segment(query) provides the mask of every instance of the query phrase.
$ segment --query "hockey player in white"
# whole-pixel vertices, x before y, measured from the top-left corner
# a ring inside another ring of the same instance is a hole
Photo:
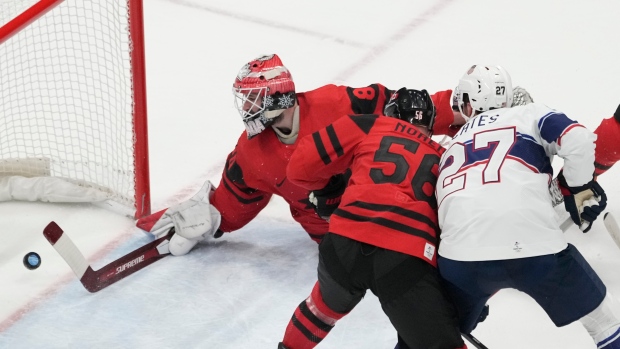
[[[518,289],[534,298],[558,327],[579,320],[589,332],[598,348],[620,349],[620,323],[617,304],[607,291],[604,284],[574,246],[568,243],[559,227],[548,189],[553,173],[551,162],[556,154],[565,160],[563,172],[560,176],[566,207],[574,221],[586,233],[591,227],[592,223],[606,206],[606,195],[598,183],[593,180],[595,135],[584,127],[561,112],[536,103],[511,108],[513,92],[509,74],[501,66],[472,66],[459,82],[457,97],[460,111],[468,121],[450,143],[442,157],[436,192],[439,205],[439,223],[442,231],[438,262],[440,272],[459,310],[461,331],[468,334],[474,329],[488,299],[499,290],[506,288]]]

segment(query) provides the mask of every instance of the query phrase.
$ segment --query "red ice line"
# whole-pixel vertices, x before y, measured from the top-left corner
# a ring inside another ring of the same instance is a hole
[[[0,333],[5,331],[29,312],[33,310],[45,300],[50,298],[57,293],[60,288],[70,282],[75,280],[75,276],[73,272],[70,272],[61,277],[61,278],[43,291],[37,296],[32,299],[25,305],[18,309],[6,318],[0,323]],[[110,242],[101,248],[87,260],[99,260],[106,256],[110,251],[115,249],[131,237],[136,228],[132,227],[126,230],[121,236],[121,237]]]

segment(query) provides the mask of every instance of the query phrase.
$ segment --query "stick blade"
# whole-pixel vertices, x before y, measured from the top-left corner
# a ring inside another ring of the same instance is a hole
[[[93,270],[90,266],[79,280],[89,292],[94,293],[128,276],[169,255],[167,245],[174,232],[173,228],[167,235],[153,241],[121,257],[97,270]],[[164,250],[160,249],[165,246]]]
[[[174,229],[170,229],[167,234],[113,261],[97,270],[92,269],[87,260],[70,238],[53,220],[44,229],[43,234],[53,247],[72,269],[83,285],[89,292],[94,293],[169,255],[169,251],[168,247],[169,241],[174,233]]]
[[[43,234],[50,244],[55,245],[57,241],[62,237],[63,231],[54,221],[51,221],[44,229]]]

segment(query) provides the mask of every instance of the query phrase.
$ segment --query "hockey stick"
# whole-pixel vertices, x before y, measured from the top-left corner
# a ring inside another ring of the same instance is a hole
[[[603,220],[606,228],[609,234],[612,238],[613,240],[616,244],[619,249],[620,247],[620,227],[617,222],[615,218],[611,213],[607,212],[604,216]]]
[[[118,281],[155,262],[169,254],[168,245],[170,239],[174,233],[174,227],[168,233],[168,234],[145,245],[109,263],[98,270],[93,270],[83,255],[68,236],[56,223],[51,221],[44,230],[43,234],[53,247],[63,258],[72,269],[86,289],[92,293],[96,292]]]
[[[607,211],[604,215],[603,221],[607,231],[614,241],[620,250],[620,228],[617,222],[612,214]],[[556,177],[549,186],[549,191],[552,199],[552,203],[554,207],[564,202],[564,198],[560,191],[558,181]],[[560,227],[563,232],[565,232],[574,224],[570,216],[561,223]],[[586,224],[584,228],[588,225]]]
[[[470,334],[461,333],[461,335],[475,347],[475,348],[480,349],[490,349],[487,347],[476,338],[470,333]]]

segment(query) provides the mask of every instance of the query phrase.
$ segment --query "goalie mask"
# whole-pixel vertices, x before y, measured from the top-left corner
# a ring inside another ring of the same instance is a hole
[[[283,111],[294,106],[296,102],[295,87],[290,73],[277,55],[273,54],[259,57],[243,66],[235,79],[233,86],[233,91],[235,98],[235,105],[241,116],[247,132],[248,139],[252,138],[270,126]]]
[[[426,127],[431,136],[435,119],[436,113],[435,107],[431,98],[426,90],[419,90],[407,89],[403,87],[393,94],[384,109],[384,115],[397,118],[408,122],[414,125]]]
[[[494,109],[503,108],[512,106],[513,94],[513,89],[510,75],[501,66],[490,66],[474,65],[461,77],[457,90],[457,101],[460,112],[466,120],[479,113]],[[464,105],[468,101],[473,109],[471,115],[464,114]]]

